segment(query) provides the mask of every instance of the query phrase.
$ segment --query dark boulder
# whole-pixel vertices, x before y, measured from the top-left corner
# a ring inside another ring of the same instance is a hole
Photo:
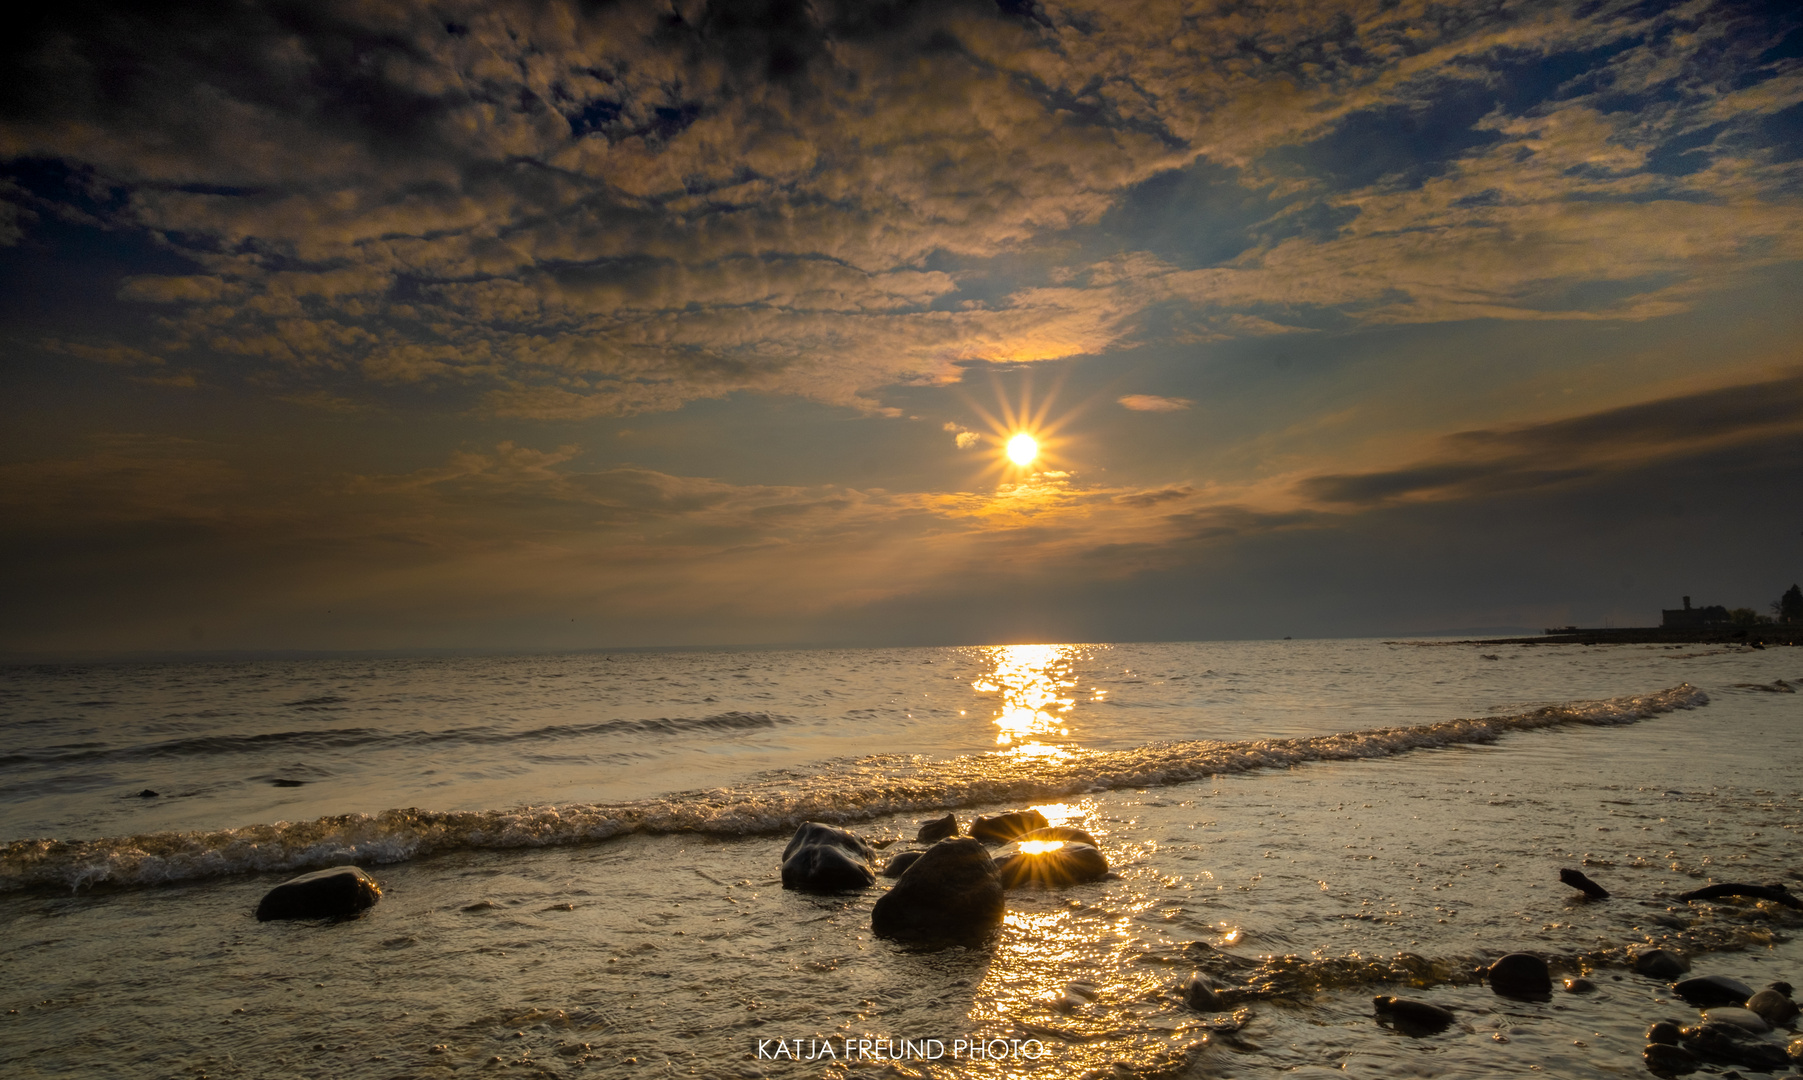
[[[1673,1076],[1684,1075],[1697,1071],[1703,1063],[1697,1056],[1681,1046],[1659,1043],[1650,1043],[1643,1052],[1643,1060],[1650,1071],[1661,1076]]]
[[[906,851],[897,854],[887,860],[882,872],[883,877],[896,878],[901,876],[912,863],[919,859],[924,853],[920,851]]]
[[[1773,1027],[1789,1025],[1799,1014],[1799,1008],[1789,996],[1789,984],[1779,983],[1754,993],[1745,1003],[1746,1008],[1758,1015]]]
[[[923,822],[917,832],[916,841],[920,843],[929,844],[958,835],[958,824],[954,814],[948,813],[944,817]]]
[[[1018,849],[998,855],[995,860],[997,871],[1006,889],[1026,887],[1060,888],[1099,880],[1107,875],[1109,868],[1105,858],[1098,849],[1088,844],[1071,841],[1027,841],[1034,846],[1042,843],[1056,845],[1044,850],[1030,850]]]
[[[816,822],[808,822],[800,826],[784,851],[781,872],[783,888],[817,892],[830,892],[860,889],[874,884],[876,876],[870,867],[875,858],[873,848],[849,831]]]
[[[1682,1027],[1678,1022],[1667,1020],[1660,1020],[1650,1025],[1645,1035],[1646,1040],[1650,1043],[1658,1043],[1670,1045],[1677,1045],[1681,1041]]]
[[[1682,980],[1674,985],[1673,991],[1688,1003],[1702,1007],[1718,1005],[1743,1005],[1753,994],[1752,988],[1738,980],[1719,975],[1711,975]]]
[[[1540,997],[1550,995],[1552,987],[1549,967],[1543,959],[1528,953],[1517,952],[1506,955],[1493,962],[1485,977],[1495,993],[1513,997]]]
[[[1096,838],[1083,829],[1070,826],[1050,826],[1045,828],[1035,829],[1015,837],[1015,841],[1073,841],[1089,845],[1100,849],[1102,845]]]
[[[1578,870],[1563,867],[1559,872],[1560,879],[1564,884],[1580,890],[1590,899],[1610,899],[1610,893]]]
[[[938,842],[907,868],[893,887],[875,902],[872,913],[872,929],[877,936],[914,943],[943,944],[978,942],[999,928],[1005,913],[1005,893],[990,853],[975,839],[955,838]]]
[[[1689,961],[1680,955],[1665,949],[1650,949],[1635,954],[1632,961],[1635,971],[1641,974],[1657,978],[1668,979],[1675,978],[1690,970]]]
[[[1773,1028],[1759,1015],[1741,1006],[1716,1006],[1703,1011],[1704,1024],[1719,1024],[1731,1026],[1755,1034],[1764,1034]]]
[[[1039,811],[1030,809],[986,817],[977,817],[970,827],[970,836],[980,841],[997,844],[1010,842],[1031,831],[1049,827],[1049,822]]]
[[[302,875],[276,886],[263,897],[255,911],[258,921],[285,919],[342,919],[354,917],[373,906],[381,897],[381,890],[375,881],[357,867],[347,866],[317,871]]]
[[[1413,1035],[1437,1034],[1455,1022],[1456,1017],[1450,1010],[1430,1003],[1382,995],[1373,998],[1373,1003],[1380,1022],[1387,1018],[1397,1030]]]

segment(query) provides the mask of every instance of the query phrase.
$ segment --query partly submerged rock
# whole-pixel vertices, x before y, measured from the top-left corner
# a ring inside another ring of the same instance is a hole
[[[1710,975],[1690,978],[1677,982],[1673,987],[1674,993],[1688,1003],[1702,1007],[1717,1005],[1743,1005],[1754,993],[1748,985],[1730,977],[1718,975]]]
[[[1647,1045],[1643,1052],[1643,1060],[1651,1072],[1663,1076],[1685,1075],[1696,1071],[1702,1066],[1702,1060],[1682,1046],[1656,1042]]]
[[[1505,955],[1494,962],[1487,971],[1486,978],[1494,993],[1515,997],[1539,997],[1550,995],[1552,988],[1550,970],[1545,960],[1528,953],[1518,952]]]
[[[919,859],[925,853],[920,851],[904,851],[893,856],[886,862],[882,871],[882,876],[890,878],[899,878],[912,863]]]
[[[1689,961],[1679,954],[1663,949],[1649,949],[1634,954],[1632,962],[1636,972],[1656,978],[1672,979],[1690,970]]]
[[[860,838],[846,830],[816,822],[808,822],[799,827],[784,851],[781,873],[783,888],[805,891],[830,892],[860,889],[874,884],[876,876],[870,867],[875,858],[873,849]]]
[[[1703,1011],[1703,1018],[1706,1024],[1726,1024],[1757,1035],[1772,1031],[1772,1026],[1757,1014],[1746,1008],[1738,1006],[1720,1006]]]
[[[1207,976],[1200,972],[1193,972],[1182,986],[1182,998],[1188,1006],[1199,1011],[1221,1011],[1229,1007],[1221,998],[1218,990]]]
[[[1456,1017],[1450,1010],[1427,1002],[1399,998],[1387,995],[1380,995],[1373,998],[1374,1007],[1380,1019],[1389,1019],[1396,1029],[1406,1034],[1419,1035],[1438,1033],[1455,1022]]]
[[[1072,841],[1029,841],[1023,842],[1036,847],[1040,844],[1057,845],[1041,850],[1018,848],[995,856],[996,869],[1006,889],[1026,887],[1061,888],[1099,880],[1107,875],[1109,868],[1105,858],[1098,849],[1088,844]]]
[[[1564,884],[1580,890],[1589,898],[1598,900],[1610,898],[1611,894],[1580,871],[1569,868],[1562,868],[1559,872],[1560,879]]]
[[[1563,985],[1566,992],[1576,994],[1588,993],[1596,991],[1597,987],[1595,983],[1585,977],[1571,977],[1563,980]]]
[[[1676,1045],[1681,1041],[1682,1031],[1682,1025],[1677,1022],[1669,1020],[1660,1020],[1650,1025],[1644,1036],[1649,1043],[1659,1043],[1671,1045]]]
[[[877,936],[914,943],[931,944],[969,943],[982,940],[999,928],[1005,912],[1005,894],[992,857],[983,845],[970,837],[941,840],[908,866],[894,886],[875,902],[872,913],[872,929]]]
[[[944,817],[923,822],[917,833],[916,842],[930,844],[942,839],[957,836],[959,829],[954,813],[948,813]]]
[[[1760,1039],[1758,1035],[1732,1024],[1706,1022],[1683,1031],[1683,1046],[1706,1060],[1717,1063],[1742,1066],[1767,1072],[1787,1065],[1785,1049]]]
[[[354,917],[373,906],[381,896],[380,887],[363,871],[353,865],[317,871],[296,877],[273,888],[261,900],[256,910],[258,921],[286,919],[341,919]]]
[[[1774,1027],[1788,1025],[1799,1016],[1799,1007],[1789,996],[1789,984],[1777,983],[1752,995],[1745,1003],[1745,1007]]]
[[[1018,839],[1024,834],[1034,830],[1049,828],[1049,823],[1041,812],[1029,809],[987,817],[977,817],[970,827],[970,836],[980,841],[991,843],[1005,843]]]

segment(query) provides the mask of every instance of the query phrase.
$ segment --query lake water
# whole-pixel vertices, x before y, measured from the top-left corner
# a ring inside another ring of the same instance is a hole
[[[1696,972],[1803,985],[1803,916],[1770,902],[1681,903],[1674,895],[1713,881],[1803,880],[1803,654],[1794,649],[1417,645],[1363,640],[843,650],[736,651],[9,668],[0,671],[1,1074],[12,1076],[1133,1076],[1644,1076],[1641,1033],[1652,1019],[1698,1015],[1624,962],[1632,948],[1654,942],[1691,954]],[[836,821],[894,853],[909,849],[921,819],[1031,807],[1098,836],[1114,875],[1061,891],[1011,891],[1002,933],[980,949],[908,950],[870,935],[870,907],[889,882],[857,895],[811,896],[780,889],[780,852],[800,820]],[[296,871],[354,861],[380,881],[384,899],[362,919],[335,924],[255,922],[260,895]],[[1524,948],[1600,988],[1538,1002],[1500,998],[1471,974],[1499,954]],[[1454,1008],[1458,1024],[1415,1038],[1375,1021],[1371,996],[1394,993]],[[1197,970],[1227,989],[1228,1008],[1205,1014],[1181,1002],[1180,983]],[[1558,881],[1560,867],[1581,867],[1616,897],[1589,903]],[[944,1056],[878,1061],[876,1040],[888,1040]]]

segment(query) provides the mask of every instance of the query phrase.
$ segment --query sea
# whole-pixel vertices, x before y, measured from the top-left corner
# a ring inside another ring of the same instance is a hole
[[[1694,973],[1803,986],[1803,913],[1765,899],[1679,900],[1710,882],[1803,882],[1803,650],[1772,647],[1285,641],[636,652],[19,666],[0,672],[0,1076],[37,1077],[1639,1077],[1648,1023],[1699,1018],[1663,981],[1634,973],[1632,953],[1656,945],[1688,956]],[[1001,931],[986,943],[929,950],[873,937],[870,908],[891,881],[859,892],[813,896],[780,887],[781,850],[802,821],[852,829],[888,857],[912,849],[922,821],[1030,808],[1095,835],[1112,869],[1101,882],[1010,891]],[[261,895],[297,873],[352,863],[380,883],[381,902],[353,921],[257,922]],[[1499,955],[1534,952],[1578,987],[1540,1000],[1500,997],[1477,974]],[[1378,994],[1431,1002],[1455,1012],[1442,1032],[1400,1031],[1372,1008]],[[1192,1008],[1182,986],[1199,973],[1221,992],[1214,1008]],[[1613,895],[1594,901],[1560,882],[1561,869],[1579,869]]]

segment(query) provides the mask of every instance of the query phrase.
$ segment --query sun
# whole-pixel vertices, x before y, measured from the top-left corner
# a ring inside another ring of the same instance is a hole
[[[1007,457],[1018,466],[1024,467],[1030,465],[1038,455],[1039,449],[1038,441],[1032,435],[1022,432],[1011,437],[1006,444]]]

